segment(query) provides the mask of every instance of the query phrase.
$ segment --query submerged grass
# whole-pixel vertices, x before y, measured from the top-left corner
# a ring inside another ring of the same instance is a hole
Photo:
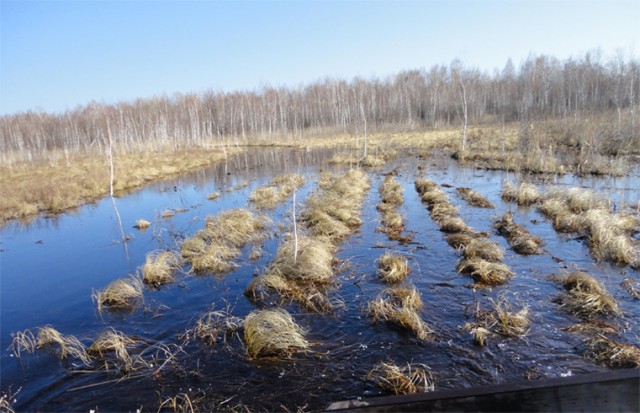
[[[296,323],[293,318],[286,310],[280,309],[273,309],[271,310],[262,310],[254,311],[245,318],[244,325],[244,335],[247,353],[250,358],[267,357],[271,356],[281,358],[289,358],[297,352],[309,350],[310,344],[305,338],[306,331]]]
[[[512,337],[523,337],[528,333],[531,320],[528,308],[526,306],[517,311],[512,309],[510,301],[503,295],[496,300],[490,299],[493,306],[492,312],[488,315],[488,328],[499,334]]]
[[[591,316],[599,314],[619,314],[621,313],[615,299],[607,293],[603,285],[590,275],[581,271],[574,271],[562,280],[562,284],[567,291],[566,295],[562,301],[562,307],[568,311],[577,315],[584,316]]]
[[[103,306],[110,309],[121,310],[133,310],[139,303],[143,301],[143,285],[142,280],[138,277],[132,275],[126,278],[119,279],[109,284],[105,289],[98,291],[93,290],[92,299],[97,303],[98,311],[102,310]]]
[[[435,335],[433,330],[421,317],[418,312],[423,306],[419,293],[415,289],[401,288],[399,289],[386,289],[377,297],[368,303],[368,311],[374,322],[383,321],[399,328],[413,332],[417,338],[424,341],[432,339]]]
[[[542,245],[544,245],[542,239],[529,233],[524,227],[515,223],[511,212],[507,212],[493,224],[499,234],[505,236],[512,248],[516,253],[526,255],[543,253]]]
[[[434,376],[429,367],[423,364],[408,363],[405,365],[399,366],[392,363],[381,362],[373,367],[368,373],[367,378],[375,383],[383,389],[398,395],[433,391],[435,387],[435,383]]]
[[[46,326],[39,329],[37,336],[37,344],[36,348],[51,348],[58,345],[59,351],[59,358],[63,360],[70,356],[79,360],[86,365],[91,365],[91,359],[87,351],[86,346],[75,337],[70,335],[64,335],[54,328],[50,326]]]

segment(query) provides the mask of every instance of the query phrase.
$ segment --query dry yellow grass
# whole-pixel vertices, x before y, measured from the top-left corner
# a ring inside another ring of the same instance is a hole
[[[129,277],[117,280],[111,283],[104,289],[100,291],[93,291],[92,298],[97,304],[99,312],[105,306],[111,309],[120,310],[131,310],[138,304],[143,301],[143,284],[141,279],[136,276],[129,276]]]
[[[495,334],[487,328],[487,326],[482,323],[466,323],[461,329],[464,331],[468,331],[472,336],[475,344],[481,346],[485,346],[488,338]]]
[[[461,197],[471,205],[474,206],[484,208],[495,208],[495,205],[489,201],[482,195],[475,191],[469,188],[461,187],[456,189]]]
[[[577,315],[586,316],[591,316],[599,314],[621,314],[619,308],[614,298],[606,292],[605,287],[593,277],[586,273],[581,271],[575,271],[563,278],[562,283],[567,291],[567,295],[563,298],[562,307],[568,311]]]
[[[473,229],[466,224],[460,217],[444,217],[435,222],[439,225],[440,231],[447,233],[473,233]]]
[[[499,234],[505,236],[512,248],[516,253],[525,255],[534,254],[540,254],[544,251],[540,248],[544,245],[542,239],[529,233],[524,227],[515,223],[511,212],[507,212],[493,224]]]
[[[135,344],[135,340],[112,328],[110,328],[100,334],[88,349],[88,351],[92,356],[104,358],[108,354],[113,353],[115,359],[112,363],[126,371],[130,371],[133,366],[133,360],[127,348]],[[109,364],[106,360],[105,363]]]
[[[368,311],[374,322],[380,321],[384,321],[394,326],[413,332],[419,340],[428,340],[433,338],[435,334],[431,327],[422,319],[418,312],[423,306],[422,301],[416,289],[386,289],[377,297],[368,303]]]
[[[151,226],[151,222],[147,221],[143,219],[138,219],[133,227],[143,231],[147,229]]]
[[[46,326],[39,329],[37,336],[37,348],[50,348],[57,345],[60,351],[59,355],[60,359],[65,359],[70,356],[79,360],[86,365],[91,365],[91,359],[84,344],[83,344],[74,336],[62,334],[51,326]]]
[[[367,379],[372,381],[382,388],[397,395],[433,391],[435,387],[435,382],[433,374],[427,365],[421,364],[415,364],[407,363],[406,365],[400,366],[390,363],[381,362],[372,368],[367,375]]]
[[[401,255],[393,254],[387,252],[379,258],[379,276],[381,280],[387,283],[396,283],[405,279],[411,271],[410,267],[409,267],[407,258]]]
[[[474,237],[462,248],[463,256],[466,258],[480,258],[488,261],[497,262],[502,261],[504,257],[504,250],[496,243],[486,238],[480,237]]]
[[[215,191],[210,193],[209,193],[207,197],[208,200],[215,200],[220,197],[220,193]]]
[[[286,311],[282,309],[274,309],[272,310],[261,310],[252,312],[245,318],[244,325],[244,335],[247,353],[250,358],[266,357],[270,356],[288,358],[297,352],[309,350],[310,344],[305,338],[306,331],[296,323],[291,315]]]
[[[514,202],[521,206],[529,206],[541,201],[541,196],[536,186],[535,185],[523,182],[516,189],[506,180],[503,184],[503,190],[501,195],[502,199],[508,202]]]
[[[195,327],[187,331],[183,337],[188,339],[193,338],[200,340],[206,345],[212,346],[216,344],[221,338],[226,340],[226,336],[236,333],[241,330],[244,320],[238,317],[233,316],[227,311],[216,311],[212,310],[204,313],[197,321]]]
[[[470,275],[478,284],[482,285],[491,286],[505,284],[514,276],[514,272],[509,267],[504,264],[487,261],[481,258],[464,258],[457,264],[456,269],[459,273]]]
[[[640,367],[640,348],[633,345],[612,340],[601,335],[587,341],[584,356],[589,359],[613,367],[619,367],[636,368]]]
[[[285,174],[277,177],[267,186],[258,188],[251,193],[249,200],[259,209],[272,209],[279,204],[291,196],[295,190],[299,189],[304,184],[304,180],[302,176],[298,174]]]
[[[490,300],[493,305],[493,311],[488,315],[489,328],[500,334],[513,337],[523,337],[528,333],[531,320],[528,308],[524,307],[519,310],[512,310],[511,304],[504,294],[496,300]]]
[[[157,287],[163,284],[169,283],[174,280],[174,272],[180,268],[180,262],[179,257],[174,251],[156,251],[151,253],[147,254],[145,263],[142,267],[142,281],[147,284]]]
[[[0,202],[0,226],[13,219],[29,220],[41,213],[57,214],[84,204],[94,202],[110,193],[110,169],[107,157],[102,155],[77,155],[70,157],[57,157],[52,154],[50,162],[24,162],[0,167],[0,187],[4,189]],[[114,191],[118,196],[154,181],[164,179],[218,162],[228,156],[242,152],[240,148],[228,148],[225,153],[221,148],[198,148],[177,150],[167,148],[166,150],[125,153],[115,152],[114,157]]]
[[[400,183],[396,181],[392,175],[387,175],[384,180],[380,187],[380,192],[383,203],[395,205],[399,205],[404,202],[403,189]]]

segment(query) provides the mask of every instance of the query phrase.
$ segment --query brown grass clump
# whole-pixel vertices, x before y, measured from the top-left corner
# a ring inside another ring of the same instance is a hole
[[[510,303],[504,295],[496,300],[490,300],[493,305],[493,311],[488,315],[489,328],[500,334],[513,337],[521,337],[527,334],[531,321],[528,308],[524,307],[517,311],[512,311]]]
[[[161,218],[170,218],[174,216],[176,212],[174,210],[168,209],[166,210],[165,210],[160,214]]]
[[[504,256],[504,250],[496,243],[486,238],[478,237],[474,237],[463,247],[462,251],[465,258],[480,258],[489,261],[497,262],[503,260]]]
[[[406,257],[399,255],[395,255],[387,252],[379,258],[379,267],[380,265],[379,275],[381,280],[387,283],[396,283],[405,279],[411,271]]]
[[[210,200],[215,200],[220,197],[221,194],[219,192],[215,192],[215,191],[208,194],[207,199]]]
[[[514,272],[507,266],[501,263],[490,262],[481,258],[464,258],[457,264],[456,269],[459,273],[470,275],[478,284],[490,286],[505,284],[514,276]]]
[[[477,192],[469,188],[461,187],[456,189],[461,197],[471,205],[474,206],[484,208],[495,208],[495,205],[489,201],[483,196]]]
[[[567,291],[566,297],[563,300],[562,306],[572,313],[583,316],[592,316],[598,314],[620,314],[620,311],[614,298],[607,293],[603,285],[593,277],[586,273],[581,271],[575,271],[563,279],[562,283]]]
[[[473,233],[473,229],[466,224],[461,218],[457,217],[445,217],[436,222],[440,226],[440,231],[448,233]]]
[[[245,318],[244,325],[244,335],[247,353],[250,358],[254,358],[270,356],[290,358],[295,352],[301,351],[305,351],[309,348],[309,344],[305,337],[305,332],[303,328],[296,324],[291,315],[286,311],[282,309],[275,309],[271,310],[266,310],[254,311]]]
[[[494,335],[494,333],[481,323],[466,323],[461,329],[464,331],[469,331],[473,338],[474,343],[480,346],[485,346],[487,342],[488,337]]]
[[[87,352],[85,345],[80,342],[76,337],[69,335],[64,335],[52,327],[46,326],[39,329],[37,336],[37,348],[43,348],[50,347],[57,345],[60,351],[59,355],[60,359],[65,359],[70,356],[79,360],[86,365],[91,365],[91,359]]]
[[[133,360],[127,348],[135,344],[135,340],[112,328],[109,329],[100,334],[89,348],[88,353],[96,357],[104,357],[108,354],[113,353],[115,357],[115,364],[122,366],[123,370],[130,371],[133,366]]]
[[[94,291],[91,298],[98,304],[98,311],[101,311],[103,306],[109,307],[110,309],[121,310],[130,310],[143,300],[143,284],[141,279],[136,276],[130,276],[126,278],[119,279],[111,283],[104,289],[100,291]]]
[[[423,305],[418,292],[414,289],[398,289],[397,291],[392,289],[387,289],[369,303],[368,310],[374,322],[380,321],[384,321],[390,324],[412,332],[421,340],[428,340],[434,337],[434,333],[430,326],[421,318],[417,311],[421,309]]]
[[[524,227],[515,223],[511,212],[507,212],[498,220],[493,224],[499,234],[505,236],[513,249],[517,253],[526,255],[533,254],[541,254],[543,251],[541,247],[544,243],[542,239],[529,233]]]
[[[633,345],[612,340],[603,336],[599,336],[589,340],[586,344],[586,348],[583,355],[588,359],[614,367],[621,367],[636,368],[640,367],[640,348]]]
[[[193,337],[199,339],[205,344],[211,346],[215,345],[221,337],[225,338],[229,334],[237,333],[242,327],[244,322],[241,318],[233,316],[227,311],[214,311],[212,310],[205,313],[199,318],[194,328],[187,331],[183,337],[189,338]]]
[[[380,191],[383,203],[394,205],[399,205],[404,202],[403,193],[403,189],[400,183],[396,181],[392,175],[385,176],[385,178],[382,184],[381,183]]]
[[[28,329],[18,332],[13,335],[12,343],[12,347],[13,353],[17,358],[21,357],[21,353],[24,352],[33,353],[37,348],[38,342],[36,338],[32,332]]]
[[[508,202],[514,202],[521,206],[529,206],[540,201],[541,197],[539,192],[535,185],[523,182],[515,189],[507,180],[503,184],[502,199]]]
[[[138,219],[140,220],[137,220],[134,226],[134,228],[136,228],[140,230],[144,230],[148,229],[151,225],[151,222],[147,221],[143,219]]]
[[[434,377],[429,367],[423,364],[413,364],[407,363],[406,365],[400,366],[390,363],[381,362],[375,366],[367,375],[367,379],[371,380],[376,383],[380,387],[397,395],[402,394],[408,394],[433,391],[435,387]]]
[[[180,269],[180,262],[179,257],[174,251],[158,251],[147,254],[145,263],[142,268],[142,281],[147,284],[157,287],[163,284],[169,283],[174,280],[174,271]]]
[[[421,180],[416,180],[415,183],[415,187],[418,193],[421,195],[434,189],[437,188],[437,184],[434,182],[428,179],[423,179]]]
[[[457,234],[452,234],[447,236],[446,239],[447,243],[453,248],[457,250],[462,250],[468,245],[476,238],[472,235],[465,233],[461,233]]]

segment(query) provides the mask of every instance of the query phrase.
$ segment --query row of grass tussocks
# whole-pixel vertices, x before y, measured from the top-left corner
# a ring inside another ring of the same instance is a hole
[[[300,226],[297,231],[286,234],[269,266],[247,286],[245,294],[250,300],[270,309],[254,311],[242,320],[226,311],[207,311],[180,338],[186,340],[197,339],[212,346],[226,335],[243,333],[247,357],[284,359],[312,349],[308,334],[282,306],[294,301],[310,312],[332,313],[342,303],[330,293],[336,286],[334,253],[342,240],[349,236],[362,224],[361,209],[369,185],[366,173],[360,170],[352,170],[342,176],[322,175],[318,190],[309,196],[299,218]],[[263,241],[270,220],[249,210],[237,209],[206,218],[205,227],[183,242],[180,252],[160,251],[149,253],[139,275],[118,279],[93,295],[99,310],[131,310],[143,301],[143,284],[155,289],[174,280],[178,272],[223,274],[233,269],[243,247]],[[516,188],[505,183],[502,199],[524,205],[533,205],[549,218],[558,232],[573,232],[585,235],[596,259],[607,259],[620,264],[635,263],[637,251],[630,236],[639,226],[635,216],[611,213],[605,199],[593,193],[576,190],[540,194],[534,186],[523,184]],[[154,374],[159,363],[175,363],[178,346],[147,342],[109,328],[88,345],[72,336],[62,334],[49,325],[34,332],[27,330],[14,334],[13,350],[16,355],[44,348],[57,348],[60,359],[73,358],[96,370],[113,370],[125,373]],[[560,306],[585,321],[567,330],[576,333],[597,332],[585,345],[585,357],[615,366],[640,366],[640,351],[637,347],[608,338],[605,334],[617,332],[610,325],[598,322],[596,317],[622,317],[616,301],[594,277],[579,270],[554,279],[566,290],[558,299]],[[507,283],[514,274],[503,262],[504,251],[484,233],[475,232],[460,218],[458,209],[433,180],[421,179],[415,185],[432,218],[445,235],[447,242],[463,256],[455,268],[461,273],[470,275],[478,286],[494,286]],[[420,340],[434,339],[437,333],[419,316],[424,304],[417,289],[405,280],[411,270],[405,256],[387,252],[378,259],[380,280],[389,286],[368,304],[368,312],[374,322],[383,321],[411,332]],[[471,332],[476,344],[485,345],[490,336],[520,337],[528,333],[532,317],[527,307],[514,309],[506,294],[500,294],[488,310],[477,309],[474,320],[461,328]],[[409,363],[402,366],[383,361],[370,370],[368,378],[382,387],[397,394],[434,389],[434,375],[427,366]],[[402,186],[388,175],[380,187],[382,229],[393,239],[400,239],[395,234],[404,230],[404,220],[397,207],[403,203]],[[504,235],[515,252],[522,254],[541,254],[543,242],[515,222],[509,211],[493,224],[498,234]],[[273,180],[266,191],[255,190],[250,199],[258,209],[269,209],[288,198],[304,183],[300,176],[288,175]],[[459,187],[458,192],[470,205],[489,208],[494,207],[478,193]],[[609,244],[626,246],[622,253],[611,253]],[[400,223],[393,215],[400,215]],[[605,228],[612,234],[603,234]]]

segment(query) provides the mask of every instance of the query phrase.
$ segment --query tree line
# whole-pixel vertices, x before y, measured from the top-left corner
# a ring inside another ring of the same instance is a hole
[[[503,68],[489,73],[465,66],[458,59],[447,65],[435,65],[429,69],[409,70],[384,78],[324,79],[296,88],[265,86],[257,90],[227,93],[213,90],[109,104],[95,102],[58,114],[31,111],[0,117],[0,152],[4,162],[44,159],[53,150],[67,155],[105,152],[111,140],[119,150],[130,151],[170,147],[177,149],[186,147],[267,142],[277,140],[303,140],[313,135],[329,133],[361,133],[365,126],[371,131],[386,129],[403,130],[460,126],[477,123],[503,124],[557,118],[576,125],[597,113],[612,113],[613,128],[618,139],[639,139],[636,113],[640,91],[640,62],[621,53],[605,60],[597,50],[578,58],[560,60],[551,56],[531,55],[516,68],[510,59]]]

